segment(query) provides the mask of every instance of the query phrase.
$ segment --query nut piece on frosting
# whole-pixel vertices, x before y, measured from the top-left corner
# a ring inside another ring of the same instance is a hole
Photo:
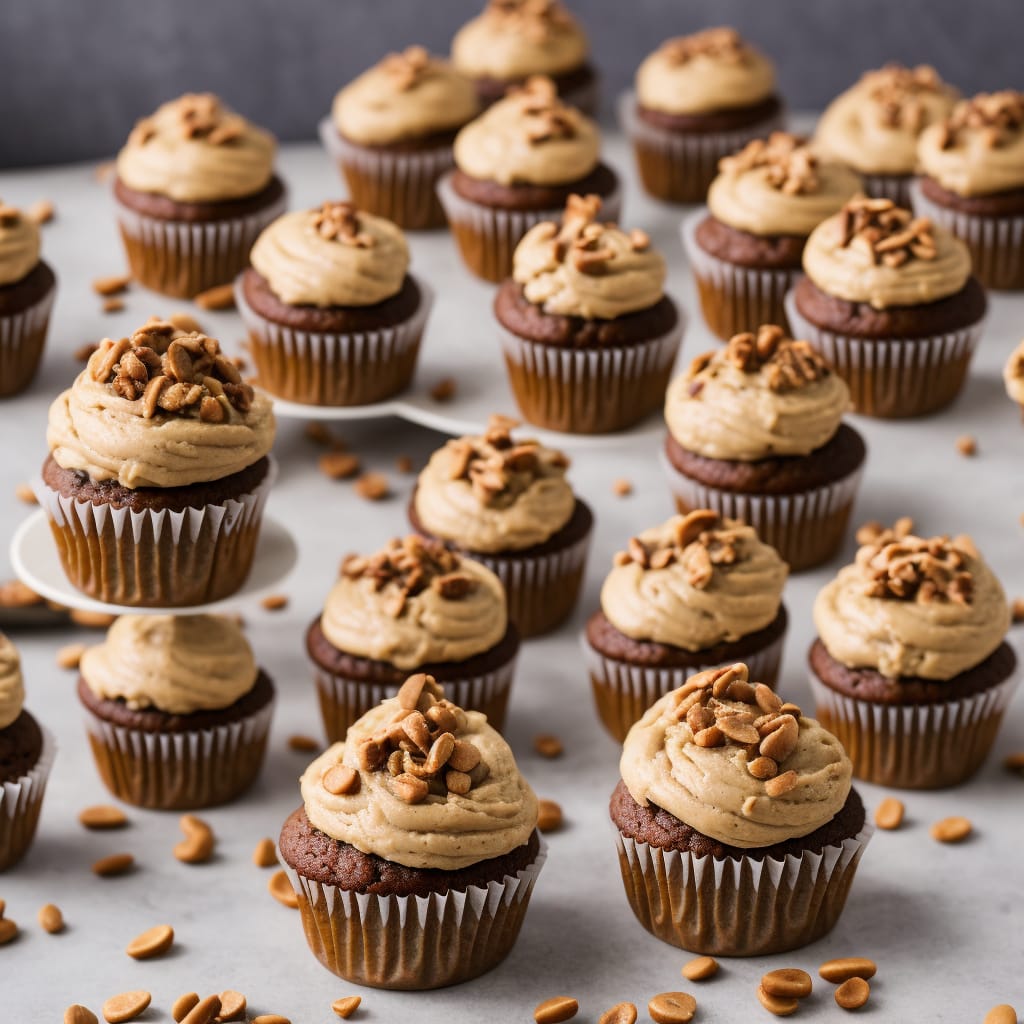
[[[238,142],[246,133],[248,122],[240,116],[227,109],[215,95],[208,93],[196,94],[186,94],[165,105],[166,116],[172,119],[181,138],[188,140],[203,140],[212,145],[223,146]],[[153,117],[146,117],[137,122],[129,137],[128,144],[142,146],[153,140],[158,133]]]
[[[980,131],[984,145],[989,148],[997,149],[1013,142],[1024,128],[1024,93],[1008,90],[979,94],[958,104],[951,115],[941,123],[936,140],[940,149],[945,150],[963,144],[966,134]]]
[[[845,204],[840,213],[840,247],[858,249],[870,264],[899,267],[911,260],[934,261],[937,255],[933,224],[928,217],[914,217],[910,210],[899,207],[890,199],[858,196]]]
[[[927,124],[929,108],[922,98],[942,94],[947,89],[935,69],[929,65],[920,65],[909,68],[893,62],[879,69],[865,72],[860,80],[867,96],[878,106],[881,123],[890,128],[903,128],[918,134]]]
[[[727,64],[745,64],[751,61],[755,52],[733,27],[722,26],[709,28],[687,36],[674,37],[661,45],[660,51],[669,63],[675,65],[684,64],[699,57],[704,57]]]
[[[774,132],[766,139],[755,139],[745,145],[743,149],[719,161],[719,171],[725,175],[738,175],[760,168],[766,168],[765,181],[772,187],[788,195],[801,195],[815,192],[819,187],[818,167],[819,159],[805,139],[787,132]]]
[[[509,95],[523,116],[523,129],[530,145],[538,145],[553,139],[573,139],[578,133],[581,121],[580,115],[560,100],[553,80],[547,76],[537,75],[529,77],[525,83],[510,90]]]
[[[321,237],[329,241],[335,241],[340,244],[360,248],[369,248],[377,244],[374,236],[362,230],[359,214],[356,205],[350,201],[325,201],[320,208],[312,211],[310,217],[311,225]]]

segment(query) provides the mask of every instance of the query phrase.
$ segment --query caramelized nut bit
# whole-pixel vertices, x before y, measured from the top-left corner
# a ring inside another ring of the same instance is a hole
[[[171,947],[174,940],[174,932],[172,927],[168,925],[158,925],[142,933],[133,939],[126,948],[127,955],[137,960],[150,959],[165,954]]]
[[[28,218],[40,227],[53,219],[55,215],[55,208],[53,202],[47,199],[43,199],[33,203],[28,207],[26,211]]]
[[[63,669],[78,669],[80,661],[86,649],[86,645],[81,643],[75,643],[63,646],[58,649],[56,656],[56,664]]]
[[[38,500],[30,484],[26,483],[18,483],[15,488],[15,494],[16,498],[24,503],[33,505],[38,504]]]
[[[94,1013],[86,1007],[79,1004],[74,1004],[66,1008],[63,1017],[63,1024],[98,1024],[98,1019]]]
[[[321,780],[324,790],[333,795],[340,795],[352,793],[358,790],[360,777],[355,770],[345,764],[336,764],[326,771]]]
[[[197,1001],[179,1024],[212,1024],[217,1018],[220,1012],[221,1004],[219,996],[211,995]]]
[[[331,479],[335,480],[348,479],[358,474],[361,468],[361,462],[358,456],[344,451],[330,451],[321,455],[318,460],[318,467],[321,473]]]
[[[135,862],[132,853],[116,853],[102,858],[93,863],[92,868],[93,873],[101,877],[113,877],[125,874],[133,868]]]
[[[17,925],[13,920],[6,918],[0,918],[0,946],[5,945],[12,941],[19,933],[19,929]]]
[[[450,377],[446,377],[438,381],[430,390],[430,396],[435,402],[442,403],[446,403],[454,399],[457,391],[457,385],[455,379]]]
[[[38,921],[43,930],[50,934],[57,934],[64,930],[65,924],[62,912],[56,905],[50,903],[41,907],[38,913]]]
[[[291,1024],[290,1019],[278,1014],[262,1014],[253,1018],[251,1024]]]
[[[101,308],[104,313],[115,313],[123,311],[125,307],[124,301],[117,297],[112,297],[104,300]]]
[[[199,993],[191,992],[179,996],[172,1005],[171,1012],[173,1019],[179,1024],[200,1001]]]
[[[870,987],[867,981],[859,977],[852,977],[841,983],[836,989],[834,994],[836,1003],[845,1010],[853,1010],[864,1006],[870,997]]]
[[[466,795],[472,787],[472,779],[470,775],[466,773],[452,770],[445,773],[445,784],[449,792],[459,795]]]
[[[123,1024],[134,1020],[147,1009],[151,1001],[151,995],[148,991],[136,990],[119,994],[108,999],[103,1003],[102,1012],[104,1017],[108,1024]]]
[[[550,832],[560,829],[563,823],[563,811],[557,802],[547,799],[540,799],[539,804],[539,813],[537,827],[543,833]]]
[[[992,1008],[986,1015],[982,1024],[1018,1024],[1018,1017],[1015,1008],[1007,1004],[1001,1004]]]
[[[976,439],[970,435],[963,435],[957,438],[956,445],[956,449],[959,454],[966,457],[972,457],[976,455],[978,448]]]
[[[240,992],[233,990],[226,990],[219,995],[221,1006],[217,1020],[223,1022],[231,1022],[245,1019],[247,1004],[246,997]]]
[[[762,1006],[771,1013],[777,1016],[790,1016],[799,1009],[800,1003],[796,998],[785,998],[773,996],[764,990],[763,986],[759,986],[757,990],[757,997]]]
[[[839,984],[851,978],[859,977],[865,980],[872,978],[876,974],[877,966],[871,959],[859,957],[849,957],[833,959],[822,963],[819,969],[819,976],[824,980],[834,984]]]
[[[779,775],[765,782],[765,791],[767,795],[774,798],[782,796],[792,790],[796,786],[798,779],[797,772],[790,770]]]
[[[235,307],[234,287],[230,283],[213,287],[196,295],[193,301],[202,309],[211,311],[231,309]]]
[[[720,963],[712,956],[699,956],[687,962],[681,970],[682,976],[691,981],[700,981],[709,979],[718,973]]]
[[[376,472],[368,472],[362,474],[356,481],[354,487],[357,494],[364,499],[371,501],[379,501],[388,497],[390,493],[390,486],[387,478],[384,474]]]
[[[118,294],[126,290],[130,284],[132,279],[130,275],[114,275],[105,277],[94,279],[92,283],[93,291],[100,296],[107,297]]]
[[[447,763],[449,768],[458,771],[467,773],[472,772],[480,762],[481,756],[479,749],[475,745],[463,740],[456,740],[453,751]]]
[[[637,1021],[638,1011],[634,1004],[626,1002],[617,1004],[601,1014],[598,1024],[633,1024]]]
[[[261,606],[264,610],[272,612],[283,610],[287,608],[289,603],[289,597],[284,594],[276,593],[265,596],[261,601]]]
[[[534,739],[534,749],[541,756],[550,759],[554,759],[562,756],[564,749],[562,742],[558,737],[552,734],[539,734]]]
[[[393,783],[394,793],[403,801],[410,804],[422,803],[429,794],[429,787],[426,781],[408,772],[403,772],[394,778]]]
[[[111,805],[92,805],[83,809],[79,814],[78,819],[81,825],[90,830],[104,830],[121,828],[128,824],[127,816],[121,809]]]
[[[616,478],[612,484],[612,491],[615,496],[620,497],[625,497],[633,494],[633,485],[630,480],[623,478]]]
[[[216,841],[213,831],[206,822],[194,815],[186,814],[179,820],[180,827],[185,836],[184,840],[175,845],[173,852],[175,858],[184,863],[195,864],[206,863],[212,858]]]
[[[972,824],[967,818],[959,816],[951,816],[937,822],[931,826],[930,833],[933,839],[945,843],[958,843],[968,838],[972,832]]]
[[[571,1019],[577,1015],[579,1007],[577,999],[565,996],[557,996],[547,999],[536,1006],[533,1016],[536,1024],[560,1024]]]
[[[774,759],[764,756],[759,756],[748,763],[747,768],[749,772],[753,777],[763,781],[773,778],[778,774],[778,764]]]
[[[802,999],[810,995],[812,991],[812,980],[809,974],[801,969],[793,968],[780,968],[767,973],[761,978],[761,987],[770,995],[776,997]]]
[[[343,1019],[348,1019],[358,1008],[361,1002],[361,997],[357,995],[337,999],[331,1005],[332,1011],[339,1017]]]
[[[875,825],[884,830],[894,830],[899,828],[903,821],[905,809],[902,801],[893,797],[885,797],[875,811]]]
[[[687,1024],[693,1019],[697,1009],[697,1002],[693,996],[684,992],[668,992],[653,996],[648,1005],[648,1014],[656,1024]]]
[[[321,750],[322,746],[319,740],[309,736],[301,734],[292,734],[288,739],[288,745],[291,750],[298,753],[315,753]]]
[[[1009,754],[1004,760],[1004,767],[1007,771],[1019,774],[1024,774],[1024,751]]]
[[[268,883],[268,892],[281,904],[292,909],[298,909],[298,898],[286,874],[282,869],[272,875]]]
[[[253,863],[258,867],[264,868],[271,867],[277,864],[276,849],[273,839],[268,838],[262,838],[257,844],[253,852]]]

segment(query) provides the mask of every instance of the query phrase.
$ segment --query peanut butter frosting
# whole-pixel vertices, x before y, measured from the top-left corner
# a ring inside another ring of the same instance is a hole
[[[971,273],[971,262],[968,248],[944,227],[896,206],[891,200],[858,197],[846,204],[840,212],[826,220],[813,231],[804,249],[803,266],[808,277],[822,292],[852,302],[863,302],[880,309],[929,303],[957,293],[964,287]]]
[[[1003,377],[1007,393],[1012,400],[1024,407],[1024,341],[1022,341],[1010,356],[1004,368]]]
[[[641,230],[626,231],[613,224],[599,222],[600,198],[595,195],[582,196],[574,195],[569,198],[560,224],[550,221],[541,222],[528,231],[516,247],[513,258],[513,278],[522,285],[525,298],[549,314],[599,319],[613,319],[654,305],[663,298],[666,267],[664,256],[651,246],[649,237]]]
[[[412,536],[394,542],[370,557],[350,556],[343,565],[341,576],[330,592],[319,624],[328,642],[347,654],[388,662],[398,668],[411,670],[429,664],[466,660],[497,645],[507,632],[507,608],[503,585],[484,565],[449,551],[442,543]]]
[[[156,709],[166,714],[181,715],[228,708],[252,689],[259,673],[253,653],[238,624],[225,617],[208,615],[131,615],[119,617],[110,628],[103,643],[87,649],[81,659],[80,672],[87,686],[101,700],[122,700],[131,709]]]
[[[643,61],[636,74],[636,94],[641,106],[650,110],[679,115],[702,114],[754,105],[772,97],[776,87],[774,66],[764,55],[742,39],[733,28],[710,28],[692,35],[670,39]]]
[[[333,101],[332,114],[335,127],[343,137],[363,145],[383,145],[409,139],[415,139],[459,128],[476,116],[479,110],[479,101],[472,81],[446,61],[430,56],[424,48],[416,46],[399,53],[392,53],[353,81],[338,93]]]
[[[683,448],[707,458],[749,462],[779,456],[805,456],[827,444],[835,434],[851,401],[848,387],[808,342],[789,340],[778,326],[762,326],[756,334],[749,332],[734,336],[725,347],[696,358],[686,372],[672,381],[666,396],[665,417],[670,433]]]
[[[416,514],[426,532],[469,551],[488,553],[520,551],[543,543],[569,523],[577,500],[565,476],[569,462],[564,454],[532,440],[515,441],[510,433],[516,422],[494,415],[485,434],[451,440],[434,453],[419,476],[414,501]]]
[[[349,727],[345,742],[336,743],[308,766],[299,783],[310,824],[332,838],[367,853],[410,868],[455,871],[509,853],[528,842],[538,822],[538,801],[519,771],[510,748],[479,711],[465,711],[443,698],[441,689],[430,676],[412,676],[395,697],[384,701]]]
[[[627,550],[618,554],[601,590],[601,609],[615,628],[632,639],[672,645],[691,652],[734,641],[769,626],[778,614],[788,567],[775,549],[760,541],[752,527],[735,520],[723,519],[710,510],[701,510],[675,516],[631,539]]]
[[[859,549],[854,563],[844,568],[818,593],[812,614],[820,637],[831,657],[851,668],[871,668],[889,678],[912,677],[945,681],[983,662],[1001,644],[1010,625],[1010,610],[1001,586],[968,537],[915,537],[910,520],[901,520],[891,531],[869,526],[858,533]]]
[[[851,790],[852,765],[838,739],[814,720],[802,716],[798,707],[784,703],[769,686],[751,682],[746,664],[704,672],[655,703],[631,729],[625,741],[620,762],[621,777],[637,804],[658,806],[702,834],[727,845],[745,849],[765,847],[805,836],[827,824],[844,806]]]
[[[39,228],[30,218],[16,208],[0,202],[0,287],[17,283],[26,277],[40,262],[41,241]]]
[[[286,213],[265,228],[252,248],[250,260],[254,269],[264,277],[274,294],[286,304],[324,307],[374,305],[394,296],[401,290],[410,259],[408,244],[402,231],[391,221],[359,211],[350,202],[324,202],[320,208]]]
[[[865,72],[856,84],[836,98],[825,110],[815,131],[815,143],[820,152],[865,174],[910,175],[916,171],[918,138],[924,129],[949,115],[958,97],[957,91],[942,81],[932,67],[925,65],[909,68],[895,63],[879,69]]]
[[[242,381],[238,369],[222,354],[218,341],[197,332],[185,332],[155,317],[127,338],[103,340],[73,384],[50,405],[47,438],[53,459],[64,469],[85,471],[95,481],[115,480],[123,487],[176,487],[220,479],[244,470],[269,453],[274,439],[275,423],[270,400]]]
[[[920,137],[917,154],[923,173],[937,181],[944,188],[963,196],[981,196],[1008,191],[1024,187],[1024,93],[1008,91],[987,94],[983,93],[958,103],[949,117],[925,130]]]
[[[806,236],[827,217],[837,212],[845,202],[860,191],[860,177],[840,162],[821,159],[810,145],[798,136],[778,131],[766,140],[753,140],[738,153],[719,161],[719,171],[708,192],[708,208],[715,218],[733,228],[760,236],[783,235]]]
[[[23,678],[18,650],[6,635],[0,632],[0,730],[10,725],[18,718],[22,711],[25,695]]]
[[[178,202],[216,202],[246,197],[259,192],[271,181],[276,144],[271,135],[225,107],[212,94],[188,94],[160,106],[154,114],[138,122],[117,158],[116,167],[119,180],[130,189],[164,196]]]
[[[600,137],[597,125],[577,110],[564,104],[558,99],[553,82],[549,78],[531,77],[523,87],[515,89],[460,131],[454,143],[454,160],[459,169],[471,177],[508,186],[519,184],[546,186],[563,185],[588,176],[598,164],[600,157]]]
[[[557,0],[491,0],[483,12],[460,29],[452,41],[452,61],[461,72],[470,77],[514,81],[536,74],[557,75],[578,69],[587,61],[589,47],[587,39],[579,24]]]

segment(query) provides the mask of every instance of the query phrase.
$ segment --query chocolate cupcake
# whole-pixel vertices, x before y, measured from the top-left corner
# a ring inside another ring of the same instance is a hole
[[[708,192],[708,205],[687,216],[682,225],[684,247],[694,274],[705,320],[712,333],[725,340],[760,323],[785,324],[784,296],[800,273],[802,251],[812,230],[858,192],[861,184],[856,174],[837,162],[821,160],[804,140],[790,133],[774,132],[768,140],[751,141],[738,153],[723,159]]]
[[[620,764],[622,780],[612,794],[609,813],[616,828],[620,868],[628,899],[639,922],[660,940],[696,953],[720,956],[764,956],[802,947],[829,933],[840,916],[864,848],[873,831],[858,793],[851,788],[851,764],[838,739],[781,698],[742,662],[701,674],[653,705],[626,737]]]
[[[26,389],[34,377],[41,359],[56,289],[56,278],[49,265],[40,258],[41,245],[39,228],[27,215],[14,207],[0,203],[0,398],[10,397]]]
[[[751,526],[722,518],[708,509],[674,517],[630,540],[626,551],[619,553],[601,591],[601,608],[590,617],[581,641],[599,718],[612,736],[621,743],[630,728],[657,701],[705,670],[743,659],[757,677],[773,685],[777,678],[788,617],[781,598],[788,569],[776,551],[760,541]]]
[[[854,561],[820,592],[814,604],[814,620],[819,636],[810,649],[811,682],[820,721],[839,736],[852,758],[855,776],[879,785],[925,790],[956,785],[975,774],[990,750],[1017,683],[1015,653],[1004,640],[1011,618],[1003,589],[968,537],[914,537],[910,520],[902,520],[891,530],[866,528],[857,535],[862,544]]]
[[[809,340],[848,383],[856,412],[886,418],[914,417],[933,412],[951,403],[962,388],[973,352],[980,340],[987,311],[985,291],[973,273],[968,248],[943,227],[883,199],[856,198],[814,230],[803,252],[804,274],[787,296],[785,309],[795,335]]]
[[[74,586],[96,600],[135,607],[174,607],[204,604],[230,596],[243,584],[251,566],[268,491],[276,472],[269,455],[276,430],[270,400],[242,382],[237,368],[220,352],[219,342],[198,332],[185,332],[156,317],[124,339],[104,339],[72,386],[50,406],[47,439],[50,449],[35,493],[47,514],[64,571]]]
[[[0,632],[0,872],[10,868],[22,858],[34,839],[48,778],[56,752],[55,738],[23,707],[25,694],[19,654],[9,639]]]
[[[90,648],[82,655],[77,692],[85,713],[89,741],[102,782],[118,799],[140,807],[165,810],[197,809],[223,804],[241,795],[255,780],[262,766],[273,708],[274,688],[270,679],[256,664],[250,647],[236,622],[222,616],[121,616],[111,626],[103,643]]]
[[[1007,396],[1021,408],[1022,419],[1024,419],[1024,341],[1022,341],[1010,356],[1004,368],[1003,377]]]
[[[641,230],[627,232],[604,220],[598,196],[570,197],[560,221],[545,221],[531,229],[516,248],[512,277],[504,282],[495,297],[494,308],[512,390],[524,418],[538,426],[581,434],[609,433],[634,425],[661,405],[686,323],[681,312],[663,290],[666,273],[665,260]]]
[[[773,63],[730,28],[711,28],[692,35],[670,39],[644,60],[636,74],[635,92],[624,93],[619,105],[620,123],[632,142],[642,186],[653,197],[675,203],[703,203],[720,159],[738,150],[753,138],[764,137],[783,126],[783,108],[777,92]]]
[[[849,389],[807,342],[789,340],[778,326],[761,326],[756,333],[737,334],[724,349],[698,357],[669,388],[664,411],[668,427],[663,462],[678,510],[683,514],[709,507],[723,516],[748,521],[764,542],[773,546],[794,571],[810,568],[832,558],[842,541],[865,463],[866,447],[859,433],[841,420],[849,405]]]
[[[285,821],[279,840],[280,857],[295,890],[309,947],[327,969],[352,982],[386,989],[423,990],[455,984],[482,975],[505,958],[517,938],[546,850],[536,829],[539,802],[517,768],[511,749],[478,711],[466,711],[447,699],[433,678],[419,673],[407,679],[396,694],[358,718],[344,738],[309,765],[301,780],[303,805]]]
[[[865,72],[855,84],[832,101],[819,119],[814,138],[815,147],[823,155],[843,163],[859,174],[869,195],[890,199],[899,206],[910,207],[910,187],[917,169],[917,141],[924,129],[949,115],[958,98],[957,90],[943,82],[932,67],[925,65],[910,68],[891,62],[880,69]]]
[[[251,252],[252,265],[241,274],[236,285],[236,304],[249,333],[250,348],[260,387],[277,397],[300,403],[327,406],[364,405],[384,400],[404,390],[412,379],[432,296],[425,285],[407,273],[409,250],[405,237],[394,223],[357,210],[350,202],[324,202],[320,208],[286,213],[263,230]]]
[[[452,147],[457,130],[477,116],[480,108],[472,82],[447,62],[429,55],[423,47],[413,46],[400,53],[392,53],[341,90],[334,99],[331,115],[319,123],[322,142],[344,177],[355,205],[410,230],[443,227],[446,220],[434,189],[438,178],[453,165]]]
[[[592,115],[598,107],[597,77],[589,61],[589,43],[581,26],[558,0],[489,0],[483,12],[459,29],[452,42],[452,61],[457,69],[472,80],[481,101],[487,106],[501,99],[514,87],[521,85],[532,75],[549,75],[563,101]]]
[[[285,209],[285,188],[273,171],[275,141],[269,134],[223,106],[217,98],[209,94],[189,94],[162,105],[154,114],[138,122],[117,158],[114,194],[118,223],[133,278],[146,287],[169,296],[190,298],[209,288],[230,282],[248,263],[249,250],[261,230]]]
[[[442,543],[410,535],[369,556],[350,555],[343,561],[340,578],[327,596],[323,613],[314,620],[306,634],[307,651],[313,663],[325,731],[331,742],[342,740],[351,724],[386,698],[393,697],[410,672],[428,672],[444,684],[458,705],[483,712],[498,730],[503,725],[519,647],[518,631],[508,620],[504,587],[490,569],[445,547]]]
[[[419,477],[409,509],[410,524],[418,533],[440,541],[492,570],[505,588],[509,619],[524,639],[556,628],[570,615],[577,602],[593,527],[593,516],[588,506],[575,495],[565,476],[569,461],[564,454],[531,440],[512,439],[511,431],[516,422],[494,415],[485,434],[451,440],[433,454]]]
[[[558,99],[551,79],[534,76],[463,129],[455,139],[455,168],[438,181],[438,193],[463,259],[474,275],[498,283],[512,272],[513,252],[521,238],[537,223],[556,217],[571,194],[593,193],[601,198],[603,216],[613,221],[618,218],[621,202],[618,175],[600,160],[600,137],[597,124]]]

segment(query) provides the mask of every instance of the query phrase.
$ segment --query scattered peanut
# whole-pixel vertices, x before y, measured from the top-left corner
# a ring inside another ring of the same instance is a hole
[[[19,929],[17,925],[13,920],[6,918],[0,918],[0,946],[7,944],[14,940],[19,933]]]
[[[1007,1004],[1001,1004],[992,1008],[986,1015],[982,1024],[1017,1024],[1018,1020],[1016,1010],[1011,1006]]]
[[[221,1006],[217,1019],[221,1022],[231,1022],[245,1019],[247,1006],[246,996],[235,990],[226,990],[219,995]]]
[[[112,625],[117,616],[111,614],[81,609],[71,609],[70,618],[74,624],[87,628],[105,629]]]
[[[355,482],[354,489],[359,496],[370,501],[378,501],[387,498],[390,493],[390,486],[386,476],[376,472],[365,472]]]
[[[127,289],[130,284],[132,279],[130,275],[113,275],[92,280],[92,285],[93,291],[100,296],[108,297],[119,294]]]
[[[348,479],[357,475],[361,468],[361,461],[357,455],[343,451],[330,451],[322,454],[318,460],[318,467],[321,473],[331,479],[335,480]]]
[[[288,746],[292,751],[300,753],[314,753],[322,750],[322,745],[320,741],[312,737],[301,734],[292,734],[288,739]]]
[[[229,283],[210,288],[196,295],[193,300],[197,306],[205,310],[225,310],[234,308],[235,302],[233,285]]]
[[[842,1008],[846,1010],[857,1009],[865,1005],[870,995],[870,987],[867,981],[859,977],[852,977],[841,983],[835,991],[835,1001]]]
[[[15,495],[17,499],[27,504],[38,504],[38,500],[30,484],[24,482],[16,485],[15,490]]]
[[[92,1011],[85,1007],[79,1004],[74,1004],[66,1008],[63,1018],[63,1024],[98,1024],[98,1019]]]
[[[173,847],[174,858],[185,863],[194,864],[206,863],[212,858],[216,840],[213,831],[207,823],[195,815],[187,814],[180,819],[179,825],[186,838]]]
[[[261,605],[264,610],[272,612],[278,611],[286,609],[289,603],[288,595],[277,593],[265,596],[261,601]]]
[[[269,879],[268,890],[275,899],[286,907],[297,909],[298,905],[298,898],[284,870],[279,870]]]
[[[361,997],[357,995],[340,998],[334,1001],[331,1005],[332,1011],[339,1017],[343,1019],[348,1019],[355,1011],[359,1006],[361,1002]]]
[[[405,455],[401,455],[396,458],[395,463],[396,471],[402,474],[411,474],[414,470],[414,460],[409,456]]]
[[[812,991],[812,981],[809,974],[801,969],[793,968],[781,968],[766,973],[761,980],[761,986],[770,996],[786,999],[802,999],[810,995]]]
[[[61,910],[55,905],[51,903],[41,907],[38,913],[38,921],[43,930],[50,934],[57,934],[64,930],[65,924]]]
[[[597,1024],[633,1024],[637,1021],[638,1011],[634,1004],[626,1002],[622,1002],[610,1008],[601,1015]]]
[[[534,1011],[533,1017],[536,1024],[560,1024],[575,1017],[579,1009],[579,1005],[576,999],[565,996],[557,996],[548,999],[538,1004]]]
[[[1024,598],[1018,597],[1013,599],[1011,606],[1011,620],[1013,624],[1019,624],[1024,623]]]
[[[252,1020],[251,1024],[291,1024],[290,1019],[278,1014],[263,1014],[256,1017]]]
[[[717,960],[710,956],[701,956],[688,961],[681,970],[682,976],[688,980],[693,981],[707,980],[717,974],[719,967]]]
[[[210,995],[201,1000],[197,999],[191,1008],[181,1020],[179,1024],[212,1024],[220,1014],[221,1002],[218,995]]]
[[[200,323],[188,311],[179,311],[172,314],[167,320],[180,330],[187,332],[205,333]]]
[[[697,1008],[697,1003],[693,996],[684,992],[668,992],[657,995],[651,999],[648,1005],[648,1014],[656,1024],[687,1024],[694,1019]]]
[[[91,869],[93,873],[101,877],[113,877],[125,874],[133,868],[135,861],[133,855],[129,853],[116,853],[104,857],[94,862]]]
[[[564,748],[561,740],[556,736],[552,734],[539,734],[534,739],[534,749],[540,756],[551,759],[560,757],[564,753]]]
[[[75,643],[60,647],[57,652],[56,657],[56,664],[63,669],[77,669],[79,665],[80,660],[86,649],[86,645],[81,643]]]
[[[106,1000],[102,1007],[102,1013],[108,1024],[121,1024],[134,1020],[146,1010],[151,1002],[151,994],[143,989],[121,993]]]
[[[971,457],[977,454],[978,447],[976,439],[970,435],[962,435],[956,439],[956,449],[959,454],[966,457]]]
[[[877,971],[877,966],[871,959],[860,957],[836,958],[822,963],[819,969],[819,976],[824,980],[834,984],[839,984],[851,978],[857,977],[867,980],[873,977]]]
[[[85,828],[93,830],[104,830],[124,827],[128,822],[127,816],[117,807],[110,805],[92,805],[85,808],[79,813],[78,820]]]
[[[111,297],[104,300],[102,304],[102,311],[105,313],[116,313],[125,310],[125,303],[120,297]]]
[[[1024,751],[1012,753],[1004,759],[1004,768],[1008,771],[1020,774],[1024,774]]]
[[[257,844],[254,850],[252,859],[254,864],[258,867],[265,868],[277,865],[276,848],[272,839],[268,838],[263,838]]]
[[[430,390],[430,396],[435,402],[444,403],[451,401],[455,397],[457,390],[457,385],[455,379],[450,377],[446,377],[439,380]]]
[[[612,491],[615,496],[620,497],[625,497],[633,494],[633,486],[632,482],[624,478],[618,478],[612,482]]]
[[[165,954],[171,947],[174,940],[174,932],[172,927],[168,925],[159,925],[145,931],[134,938],[126,948],[127,955],[137,960],[149,959]]]
[[[49,222],[55,217],[55,207],[52,201],[46,199],[42,199],[31,204],[26,211],[28,218],[36,224],[40,226]]]
[[[550,832],[558,830],[563,825],[563,813],[559,804],[552,800],[542,799],[539,803],[539,813],[537,827],[542,832]]]
[[[177,998],[172,1005],[171,1012],[173,1019],[179,1024],[200,1001],[200,996],[196,992],[192,992],[181,995]]]
[[[774,996],[765,991],[762,985],[757,988],[757,997],[762,1006],[771,1013],[777,1016],[790,1016],[799,1009],[799,1000],[792,998],[786,998]]]
[[[935,823],[931,826],[930,833],[935,840],[945,843],[958,843],[968,838],[972,832],[972,824],[967,818],[959,816],[950,816]]]
[[[875,825],[884,830],[894,830],[899,828],[903,821],[905,809],[904,804],[899,799],[892,797],[885,797],[875,811]]]
[[[74,350],[72,354],[73,358],[79,362],[87,362],[93,353],[98,349],[98,345],[94,343],[85,343]]]

